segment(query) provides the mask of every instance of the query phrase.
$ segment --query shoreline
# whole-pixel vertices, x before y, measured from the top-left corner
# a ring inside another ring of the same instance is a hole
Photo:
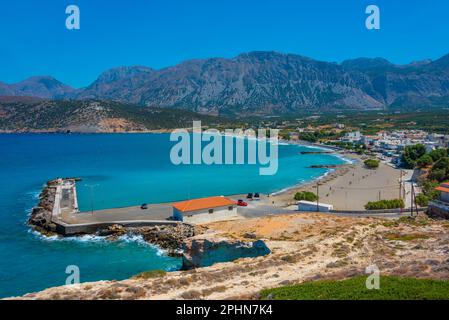
[[[370,218],[342,217],[317,213],[299,213],[291,215],[270,216],[245,220],[218,222],[203,225],[205,233],[201,235],[201,239],[227,239],[230,243],[238,240],[247,241],[249,234],[253,240],[263,240],[272,253],[263,256],[243,258],[226,262],[216,263],[211,266],[197,268],[193,271],[174,270],[151,277],[134,276],[124,280],[87,281],[73,286],[51,287],[43,290],[18,296],[12,296],[5,299],[49,299],[53,300],[76,299],[90,300],[101,299],[175,299],[179,300],[200,299],[259,299],[258,293],[264,289],[318,280],[351,278],[356,275],[365,275],[366,266],[374,263],[382,269],[382,274],[417,278],[448,279],[448,262],[445,253],[448,237],[447,226],[444,222],[422,218],[424,223],[417,224],[414,220],[400,220],[392,221],[381,218]],[[416,237],[412,240],[401,240],[404,236]]]

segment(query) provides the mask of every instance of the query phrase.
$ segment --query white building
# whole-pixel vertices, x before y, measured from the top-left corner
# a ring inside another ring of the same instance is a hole
[[[237,217],[237,206],[236,202],[228,198],[221,196],[195,199],[179,202],[173,204],[173,219],[179,221],[190,223],[206,223],[216,221],[228,220]]]
[[[362,136],[360,131],[354,131],[356,132],[352,132],[346,133],[344,137],[343,136],[343,141],[353,142],[357,142],[361,140]]]
[[[424,143],[426,150],[427,154],[428,153],[436,149],[437,148],[437,144],[434,142],[426,142]]]
[[[298,211],[317,212],[328,212],[332,210],[333,210],[333,205],[329,204],[320,203],[308,201],[302,200],[298,202]]]

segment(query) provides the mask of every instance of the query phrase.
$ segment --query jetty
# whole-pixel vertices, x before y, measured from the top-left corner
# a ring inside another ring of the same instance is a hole
[[[147,209],[143,210],[138,206],[100,210],[85,212],[79,212],[76,188],[76,178],[60,178],[48,181],[40,195],[40,200],[38,206],[33,209],[28,223],[39,232],[45,234],[59,234],[64,236],[68,236],[84,234],[91,234],[114,225],[118,225],[129,228],[136,228],[150,226],[162,226],[171,225],[175,226],[181,223],[177,221],[169,220],[172,214],[171,203],[148,205]]]
[[[299,153],[303,155],[314,154],[333,154],[336,152],[332,151],[302,151]]]
[[[342,166],[344,165],[312,165],[308,167],[311,168],[329,168],[327,169],[337,168]]]

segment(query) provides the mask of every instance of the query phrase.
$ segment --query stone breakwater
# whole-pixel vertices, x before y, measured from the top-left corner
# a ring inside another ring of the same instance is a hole
[[[34,207],[28,220],[28,224],[35,230],[42,234],[48,236],[57,234],[57,225],[53,221],[53,213],[55,209],[56,201],[56,195],[58,187],[61,186],[64,181],[75,181],[75,178],[67,178],[63,179],[57,179],[49,180],[46,184],[39,196],[39,201],[38,206]]]

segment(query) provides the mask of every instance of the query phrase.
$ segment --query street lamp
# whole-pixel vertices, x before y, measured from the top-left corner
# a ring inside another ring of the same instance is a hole
[[[90,188],[90,199],[91,213],[93,216],[93,187],[95,187],[99,185],[100,184],[85,184],[85,186]]]

